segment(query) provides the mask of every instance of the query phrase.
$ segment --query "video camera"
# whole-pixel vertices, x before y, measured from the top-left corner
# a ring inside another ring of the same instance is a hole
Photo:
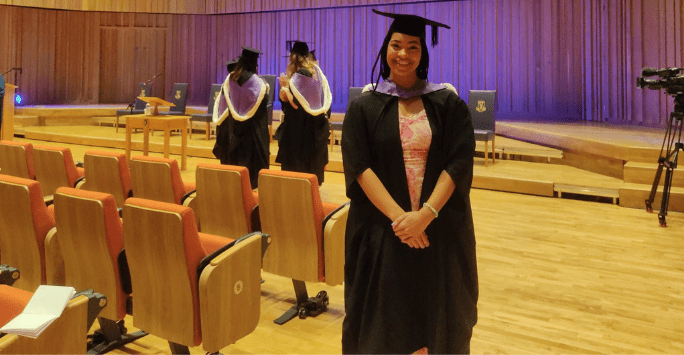
[[[637,88],[647,88],[653,90],[665,89],[667,93],[675,95],[677,94],[684,93],[684,75],[679,75],[684,69],[684,68],[673,67],[661,69],[656,69],[648,67],[644,67],[642,70],[642,76],[637,78]],[[661,79],[645,79],[645,77],[651,77],[653,76],[657,76]]]

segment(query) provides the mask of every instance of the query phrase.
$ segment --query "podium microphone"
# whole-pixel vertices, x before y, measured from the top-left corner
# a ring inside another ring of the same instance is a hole
[[[162,72],[160,73],[155,75],[146,81],[145,84],[148,84],[149,83],[156,78],[164,74],[164,72]]]

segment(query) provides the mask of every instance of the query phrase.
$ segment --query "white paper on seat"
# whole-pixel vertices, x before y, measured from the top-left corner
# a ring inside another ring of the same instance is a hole
[[[69,300],[77,293],[73,287],[54,286],[46,285],[40,285],[22,312],[0,329],[1,333],[15,334],[29,337],[36,338],[55,320],[60,317]]]

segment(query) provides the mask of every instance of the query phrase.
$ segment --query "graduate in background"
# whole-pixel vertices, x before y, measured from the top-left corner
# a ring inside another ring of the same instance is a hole
[[[276,160],[283,170],[316,174],[320,185],[324,182],[324,169],[328,161],[327,140],[330,132],[329,127],[329,113],[332,100],[332,96],[326,77],[317,65],[308,60],[309,50],[306,43],[298,41],[293,44],[289,58],[289,63],[286,74],[281,74],[279,80],[281,88],[279,96],[282,105],[283,119],[279,128],[278,137],[279,148]]]
[[[252,48],[244,46],[242,53],[233,69],[228,63],[229,73],[221,87],[221,92],[214,105],[213,120],[217,125],[217,138],[213,153],[223,164],[227,164],[247,167],[249,171],[252,189],[258,188],[258,174],[261,169],[267,169],[269,165],[269,137],[267,107],[267,98],[270,88],[264,80],[257,75],[257,61],[261,52]]]
[[[345,318],[343,323],[342,344],[343,353],[375,353],[379,354],[434,353],[457,354],[469,353],[472,330],[477,320],[478,281],[474,232],[469,194],[473,178],[474,133],[469,108],[450,85],[429,83],[427,79],[429,61],[425,30],[426,25],[432,25],[432,45],[437,43],[437,26],[448,26],[416,16],[373,12],[394,18],[376,61],[380,60],[379,75],[385,80],[372,87],[351,103],[344,119],[342,142],[342,152],[347,195],[351,201],[345,235]]]

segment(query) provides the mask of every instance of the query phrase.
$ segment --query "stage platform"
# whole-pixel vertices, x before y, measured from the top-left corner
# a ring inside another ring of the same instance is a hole
[[[578,198],[618,204],[625,207],[644,208],[644,200],[649,196],[665,129],[585,123],[570,123],[523,121],[497,121],[496,163],[484,166],[484,143],[477,141],[473,186],[477,188],[541,196]],[[16,110],[24,116],[40,117],[38,120],[28,121],[17,134],[31,140],[121,149],[125,148],[125,130],[114,133],[112,112],[126,107],[122,105],[98,105],[94,106],[65,106],[25,107]],[[216,137],[206,141],[204,131],[195,131],[187,146],[187,156],[213,159],[212,150]],[[684,173],[675,169],[669,211],[684,211]],[[342,172],[342,159],[338,141],[335,141],[326,170],[333,172]],[[157,132],[150,137],[150,151],[163,152],[163,133]],[[132,146],[133,152],[142,150],[142,132],[133,133]],[[180,134],[171,136],[171,154],[180,154]],[[271,144],[271,163],[276,165],[277,141]],[[659,192],[653,206],[659,209],[660,204]],[[193,112],[205,112],[207,108],[193,107]],[[333,118],[340,118],[342,114],[335,114]],[[80,126],[74,122],[87,122]],[[273,114],[279,118],[279,111]]]

